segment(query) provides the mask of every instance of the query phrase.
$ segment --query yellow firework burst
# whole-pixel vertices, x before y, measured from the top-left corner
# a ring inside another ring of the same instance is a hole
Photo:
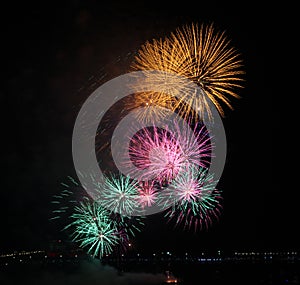
[[[192,24],[178,28],[167,37],[163,39],[154,39],[142,45],[132,65],[132,70],[157,70],[175,74],[191,80],[202,88],[202,94],[196,93],[188,89],[185,92],[179,78],[167,91],[162,86],[162,93],[167,93],[177,98],[176,104],[173,104],[173,109],[178,111],[183,117],[193,116],[199,111],[206,111],[210,116],[209,104],[209,100],[213,103],[221,115],[224,116],[223,104],[232,109],[231,97],[240,98],[236,91],[244,86],[242,84],[244,80],[242,76],[244,73],[242,61],[239,53],[231,44],[224,32],[217,32],[213,24],[205,25]],[[179,91],[181,96],[177,96]]]

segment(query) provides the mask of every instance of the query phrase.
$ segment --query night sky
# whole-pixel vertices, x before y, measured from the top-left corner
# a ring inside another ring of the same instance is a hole
[[[44,248],[50,240],[59,236],[58,230],[48,221],[51,197],[59,192],[61,183],[68,175],[75,176],[71,148],[73,125],[81,105],[93,90],[90,86],[104,68],[112,76],[122,72],[122,67],[118,66],[117,59],[137,49],[146,41],[166,35],[180,25],[194,22],[203,23],[214,22],[221,30],[225,30],[232,43],[241,53],[244,61],[246,74],[245,88],[239,92],[242,99],[232,101],[235,110],[225,109],[226,117],[223,121],[226,132],[228,148],[225,169],[217,187],[223,191],[224,209],[219,222],[214,224],[207,232],[194,233],[167,226],[159,214],[148,218],[144,231],[136,236],[136,246],[141,249],[189,250],[222,248],[233,249],[297,248],[299,239],[296,189],[283,187],[288,175],[282,167],[281,158],[274,145],[276,126],[272,102],[276,91],[268,82],[269,67],[266,62],[268,43],[266,39],[270,23],[260,10],[253,15],[254,7],[244,7],[225,6],[219,7],[216,2],[194,8],[190,5],[165,9],[152,2],[142,4],[137,1],[133,4],[111,1],[103,6],[102,1],[79,1],[43,1],[37,4],[26,0],[24,4],[13,3],[3,11],[2,56],[3,83],[1,87],[3,142],[2,157],[1,218],[0,252],[18,249]],[[188,16],[174,16],[186,12]],[[284,136],[282,129],[277,136]]]

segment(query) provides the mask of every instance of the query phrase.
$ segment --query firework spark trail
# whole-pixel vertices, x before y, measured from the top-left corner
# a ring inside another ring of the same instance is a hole
[[[83,201],[90,199],[86,192],[82,187],[79,182],[78,182],[72,177],[68,175],[68,181],[61,183],[63,188],[59,194],[53,195],[51,203],[54,207],[51,214],[53,216],[48,220],[59,220],[57,219],[63,220],[68,218],[73,212],[74,207]]]
[[[96,202],[81,202],[80,205],[74,208],[74,212],[71,216],[72,222],[64,228],[66,230],[72,228],[72,233],[71,235],[74,242],[78,242],[80,247],[88,248],[87,252],[92,254],[95,257],[102,257],[113,252],[115,246],[117,246],[120,241],[119,231],[118,230],[115,223],[109,218],[109,211]]]
[[[203,89],[203,96],[197,96],[188,87],[187,92],[183,92],[182,83],[179,78],[172,86],[166,87],[161,83],[163,93],[169,94],[176,97],[179,91],[182,96],[174,107],[182,116],[187,117],[198,113],[193,113],[193,109],[204,111],[211,114],[207,100],[210,100],[215,106],[221,115],[224,116],[223,104],[232,109],[232,105],[230,101],[230,97],[239,98],[236,90],[243,87],[242,83],[244,79],[241,77],[245,73],[242,69],[242,61],[238,52],[231,44],[224,32],[217,32],[213,24],[205,25],[191,24],[177,29],[164,39],[155,40],[146,42],[140,49],[132,65],[132,70],[159,70],[177,74],[191,80]],[[155,81],[155,77],[149,79]],[[186,101],[189,104],[181,104]]]
[[[181,166],[180,153],[180,149],[177,141],[176,140],[167,129],[162,129],[155,127],[141,129],[132,139],[129,149],[130,157],[136,167],[145,171],[140,178],[142,180],[151,180],[153,179],[161,183],[171,180],[180,170]]]
[[[151,76],[144,78],[156,86],[155,91],[137,92],[132,96],[133,100],[127,100],[127,111],[140,107],[136,117],[138,121],[153,124],[166,116],[167,110],[177,113],[190,123],[190,119],[197,124],[191,132],[181,126],[175,124],[175,130],[163,129],[156,127],[142,129],[132,139],[129,148],[130,158],[137,169],[145,171],[137,182],[122,174],[106,176],[103,182],[95,182],[95,192],[100,198],[94,201],[87,195],[82,195],[81,199],[74,198],[72,189],[65,183],[65,189],[58,195],[54,196],[53,204],[57,206],[52,219],[59,219],[66,215],[71,221],[63,230],[73,230],[71,237],[96,258],[112,253],[119,246],[124,248],[143,224],[142,217],[131,217],[135,212],[158,203],[164,185],[169,186],[162,196],[162,201],[170,205],[165,214],[169,221],[175,221],[176,226],[180,224],[189,229],[193,227],[195,230],[209,227],[215,219],[219,219],[222,195],[216,188],[217,181],[208,172],[213,150],[211,138],[205,126],[198,123],[205,118],[199,118],[198,114],[212,116],[210,106],[212,102],[220,114],[224,116],[223,104],[232,109],[231,98],[239,98],[236,90],[242,87],[243,78],[242,61],[238,52],[232,47],[224,32],[217,32],[213,25],[190,25],[177,29],[166,38],[147,42],[141,47],[131,67],[134,70],[151,71],[156,70],[165,72],[163,76]],[[97,154],[109,148],[109,142],[102,143],[113,126],[108,115],[108,121],[96,134],[101,138],[96,145]],[[75,180],[70,179],[76,187],[81,187]],[[186,84],[186,78],[195,84]],[[161,87],[158,93],[157,86]],[[169,77],[174,79],[168,81]]]
[[[162,93],[156,92],[143,92],[141,93],[135,93],[132,99],[126,106],[128,110],[136,109],[135,117],[139,122],[147,124],[157,122],[163,118],[168,114],[168,110],[173,110],[174,100],[170,95]]]
[[[122,233],[126,234],[127,238],[125,238],[129,241],[132,238],[136,236],[136,233],[141,232],[141,229],[144,225],[145,216],[128,216],[115,213],[112,213],[112,217],[113,221],[117,224],[118,228],[120,228]]]
[[[139,192],[138,201],[142,208],[150,207],[156,204],[156,203],[158,199],[158,190],[155,185],[155,181],[140,181],[139,184]]]
[[[103,185],[96,182],[96,186],[99,192],[100,199],[97,201],[105,207],[113,212],[118,213],[122,215],[129,216],[136,211],[138,211],[139,207],[137,199],[138,193],[138,185],[137,181],[132,181],[129,176],[125,176],[120,173],[118,174],[113,174],[113,172],[110,176],[106,176]]]
[[[211,225],[214,219],[218,219],[220,213],[221,205],[220,203],[222,198],[219,191],[216,188],[217,181],[214,181],[213,174],[208,174],[208,170],[193,166],[188,168],[173,180],[169,190],[168,190],[163,194],[168,199],[163,199],[164,203],[168,202],[172,206],[167,210],[165,215],[168,219],[168,221],[175,220],[175,225],[177,226],[183,224],[185,228],[191,229],[193,226],[196,232],[197,229],[207,228]]]
[[[181,124],[176,121],[174,121],[175,130],[174,135],[176,138],[182,154],[182,160],[185,162],[184,165],[196,165],[203,168],[209,168],[211,158],[213,154],[213,148],[214,146],[211,140],[212,138],[209,133],[205,126],[200,123],[196,123],[193,128],[188,128]]]
[[[116,213],[105,207],[88,196],[84,188],[72,177],[68,177],[71,183],[67,182],[61,183],[64,187],[59,195],[54,195],[52,203],[56,208],[52,212],[51,220],[58,220],[63,223],[62,230],[67,232],[74,242],[78,242],[80,247],[84,248],[88,248],[88,253],[93,253],[94,257],[101,257],[105,254],[118,251],[124,252],[129,248],[130,240],[134,237],[136,233],[141,231],[141,228],[144,224],[144,217],[140,216],[127,216]],[[99,192],[102,189],[96,188],[95,191],[97,197],[101,196]]]
[[[129,152],[131,161],[138,170],[143,170],[140,180],[149,180],[153,179],[157,181],[161,184],[170,182],[181,170],[186,165],[198,165],[199,167],[208,168],[211,160],[213,148],[210,135],[205,127],[199,123],[195,124],[193,128],[191,128],[174,120],[172,123],[175,127],[171,132],[167,126],[163,129],[156,127],[152,127],[144,128],[134,135],[129,146]],[[132,174],[135,175],[135,169],[132,169]],[[128,163],[125,160],[124,164]]]

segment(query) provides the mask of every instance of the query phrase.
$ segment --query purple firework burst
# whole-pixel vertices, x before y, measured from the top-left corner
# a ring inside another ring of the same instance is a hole
[[[143,170],[140,179],[143,180],[155,180],[161,183],[170,181],[178,174],[182,166],[182,158],[181,160],[182,153],[180,149],[179,143],[173,135],[166,129],[155,127],[141,129],[132,139],[129,148],[129,154],[131,160],[138,170]]]
[[[140,173],[140,180],[155,180],[162,184],[168,184],[175,178],[186,165],[196,165],[202,168],[209,168],[212,152],[212,145],[211,138],[205,126],[196,123],[193,129],[183,124],[182,125],[174,121],[174,127],[171,131],[168,126],[164,129],[153,126],[144,128],[137,132],[131,140],[129,147],[129,156],[136,169],[132,169],[132,174],[136,177],[136,172]]]

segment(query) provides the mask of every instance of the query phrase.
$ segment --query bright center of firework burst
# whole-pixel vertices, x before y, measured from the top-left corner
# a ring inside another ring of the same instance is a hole
[[[149,154],[150,168],[151,169],[155,170],[159,176],[161,176],[166,179],[168,180],[170,179],[180,171],[182,164],[180,160],[180,156],[177,152],[176,150],[170,149],[166,149],[163,147],[157,147],[155,148],[150,150]]]
[[[152,149],[151,149],[149,153],[149,159],[152,164],[160,164],[167,165],[169,161],[170,157],[168,156],[170,156],[166,150],[162,147],[156,147]]]
[[[192,202],[196,200],[199,196],[201,193],[197,181],[189,181],[191,182],[187,182],[185,188],[183,184],[182,187],[178,188],[177,190],[179,198],[184,201],[188,202]]]
[[[182,191],[181,195],[180,195],[183,200],[190,201],[195,200],[200,193],[200,191],[196,182],[192,181],[187,185],[187,188]]]

